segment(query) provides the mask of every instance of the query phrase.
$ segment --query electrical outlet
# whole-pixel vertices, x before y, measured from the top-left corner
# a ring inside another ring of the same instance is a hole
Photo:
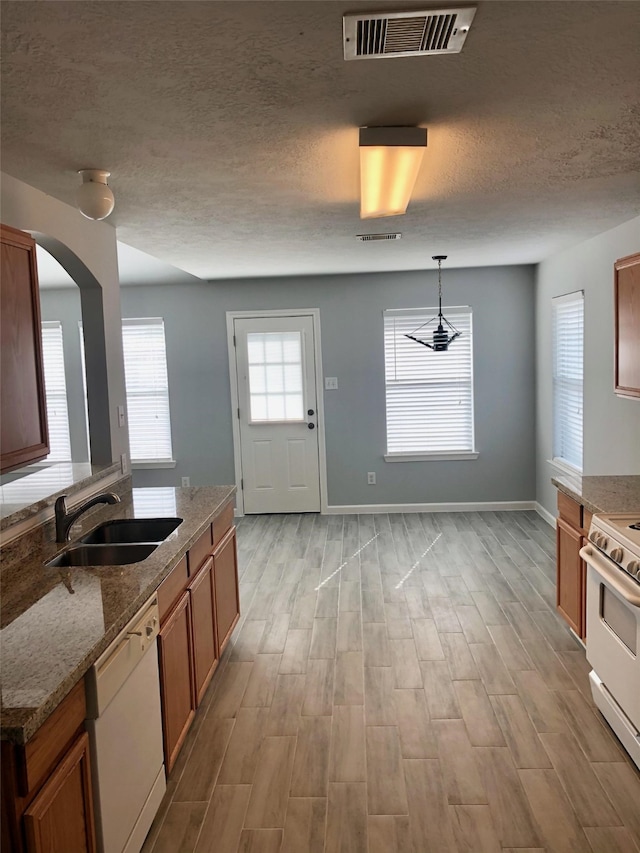
[[[337,377],[325,377],[325,390],[334,390],[338,389],[338,381]]]
[[[184,488],[190,487],[190,477],[188,476],[183,476],[181,479],[181,483]]]
[[[374,472],[368,472],[367,475],[367,483],[370,485],[375,485],[376,483],[376,473]]]
[[[124,475],[128,473],[128,462],[127,455],[128,454],[124,453],[120,455],[121,465],[121,471]]]

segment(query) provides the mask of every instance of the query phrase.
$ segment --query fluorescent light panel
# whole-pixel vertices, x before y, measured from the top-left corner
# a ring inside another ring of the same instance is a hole
[[[360,129],[361,206],[360,215],[361,219],[399,215],[405,213],[414,187],[427,143],[427,129],[418,127],[373,127]]]

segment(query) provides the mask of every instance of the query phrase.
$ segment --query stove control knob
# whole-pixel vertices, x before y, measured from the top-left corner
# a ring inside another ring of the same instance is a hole
[[[597,544],[598,535],[595,531],[591,531],[589,534],[589,540],[593,542],[595,544]]]
[[[598,545],[602,550],[606,550],[608,544],[608,540],[606,536],[602,534],[601,534],[598,541]]]
[[[640,560],[631,560],[627,565],[626,569],[630,574],[635,575],[640,577]]]
[[[623,549],[619,547],[616,547],[611,550],[609,557],[617,563],[620,563],[623,557]]]

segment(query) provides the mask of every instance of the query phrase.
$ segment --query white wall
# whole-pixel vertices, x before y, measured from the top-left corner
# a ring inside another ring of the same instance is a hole
[[[550,479],[554,472],[548,461],[552,455],[552,380],[551,299],[555,296],[582,289],[585,295],[584,398],[584,475],[627,475],[640,473],[640,400],[623,399],[614,394],[614,336],[613,265],[616,259],[640,251],[640,216],[598,236],[553,256],[538,265],[536,283],[537,417],[536,441],[537,469],[537,501],[555,516],[556,495]]]
[[[128,430],[118,426],[117,407],[126,403],[122,349],[120,294],[116,247],[116,231],[109,223],[89,221],[75,209],[2,172],[0,185],[2,218],[4,224],[29,232],[57,258],[81,287],[85,328],[93,330],[87,342],[87,378],[91,425],[92,461],[104,465],[119,460],[121,453],[128,453]]]

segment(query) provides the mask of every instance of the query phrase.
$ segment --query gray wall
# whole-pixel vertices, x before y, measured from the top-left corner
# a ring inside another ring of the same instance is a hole
[[[588,475],[640,474],[640,401],[621,398],[614,394],[614,339],[613,264],[616,259],[640,251],[640,217],[547,259],[538,266],[536,286],[537,416],[536,441],[537,471],[537,501],[555,516],[556,494],[550,480],[554,470],[548,461],[552,455],[552,388],[551,297],[580,289],[585,291],[584,414],[584,447],[583,474]]]
[[[232,431],[225,312],[229,310],[320,308],[324,375],[338,376],[339,390],[324,392],[329,505],[533,500],[535,488],[534,447],[534,271],[531,266],[455,270],[446,268],[443,279],[447,304],[471,304],[474,314],[475,396],[477,461],[385,463],[384,375],[382,311],[386,308],[434,305],[436,273],[401,273],[216,282],[187,287],[125,287],[121,292],[124,316],[161,316],[165,318],[174,455],[179,465],[172,471],[136,471],[134,477],[137,485],[179,484],[181,476],[190,476],[192,484],[234,482]],[[366,485],[366,471],[377,472],[377,486]]]
[[[338,376],[339,390],[324,392],[329,505],[533,500],[535,492],[534,270],[531,266],[444,270],[445,303],[473,307],[476,445],[480,458],[472,461],[385,463],[384,372],[382,317],[383,309],[432,305],[437,291],[436,273],[426,272],[229,281],[176,287],[126,287],[120,290],[124,317],[163,316],[165,323],[175,469],[134,471],[135,485],[179,485],[183,476],[189,476],[193,485],[234,482],[232,430],[225,312],[229,310],[320,308],[324,375]],[[80,319],[71,293],[50,290],[43,298],[43,316],[68,323]],[[366,471],[377,472],[377,486],[367,486]]]

